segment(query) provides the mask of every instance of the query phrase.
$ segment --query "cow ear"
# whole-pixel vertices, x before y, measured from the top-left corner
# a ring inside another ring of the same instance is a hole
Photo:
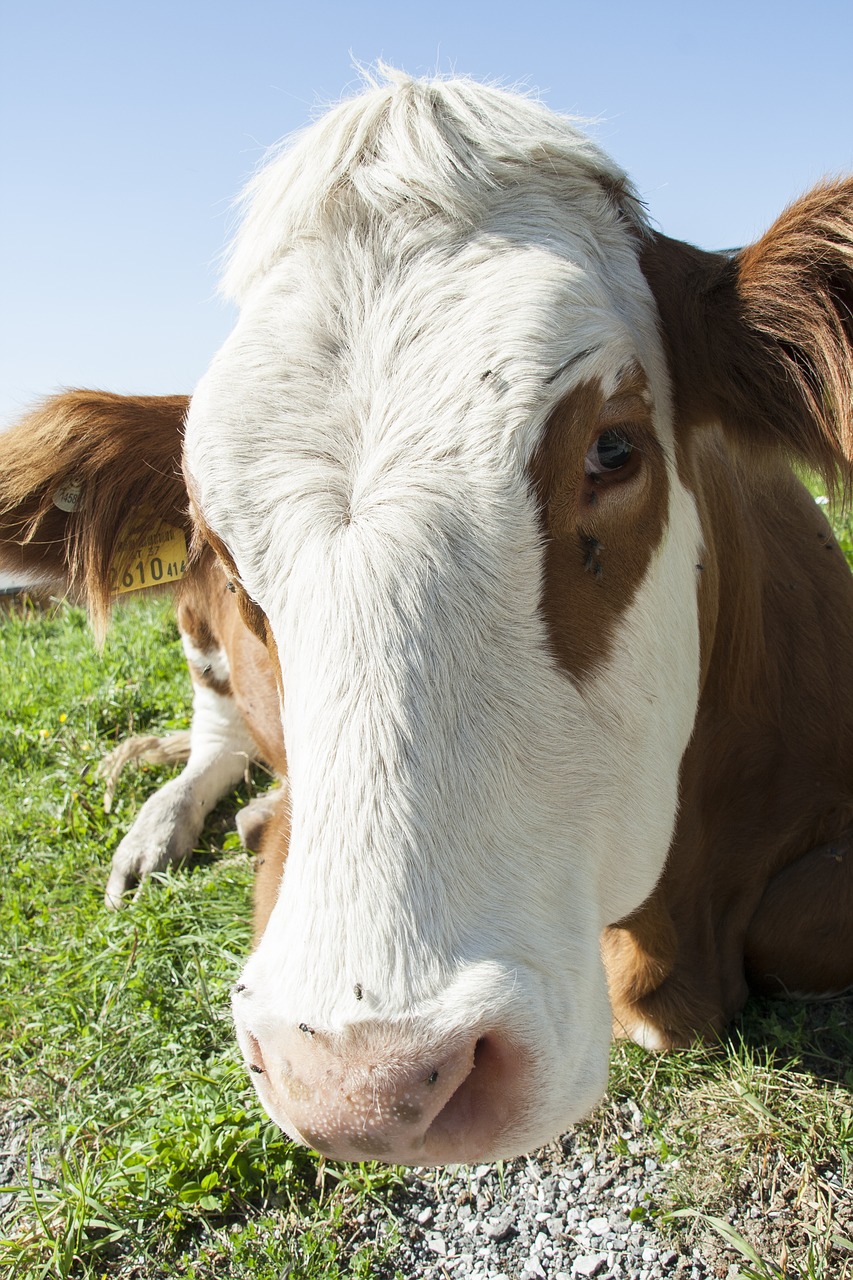
[[[853,475],[853,180],[822,184],[790,206],[759,241],[745,249],[727,254],[710,253],[655,235],[644,248],[642,266],[658,303],[673,378],[677,413],[687,425],[715,419],[744,441],[779,446],[821,472],[830,483],[840,475],[847,489]]]
[[[49,399],[0,436],[0,567],[68,591],[87,605],[96,633],[103,636],[112,600],[110,572],[125,526],[143,510],[190,533],[186,487],[181,471],[182,427],[188,403],[186,396],[130,397],[76,389]]]

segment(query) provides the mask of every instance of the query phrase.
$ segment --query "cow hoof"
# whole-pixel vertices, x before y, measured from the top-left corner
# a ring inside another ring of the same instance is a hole
[[[119,910],[130,902],[130,893],[138,886],[139,882],[153,872],[168,866],[171,860],[168,856],[164,857],[162,850],[147,851],[143,856],[135,856],[135,851],[131,848],[126,847],[134,834],[132,830],[116,851],[104,895],[104,903],[107,909],[112,911]]]
[[[108,911],[117,911],[127,905],[129,900],[129,892],[132,887],[123,876],[116,876],[113,872],[110,876],[104,895],[104,905]]]
[[[105,893],[105,906],[113,911],[126,903],[126,895],[137,883],[153,873],[181,863],[189,857],[198,840],[204,822],[205,808],[196,800],[183,775],[168,783],[146,801],[130,830],[119,844],[113,856],[111,871]]]

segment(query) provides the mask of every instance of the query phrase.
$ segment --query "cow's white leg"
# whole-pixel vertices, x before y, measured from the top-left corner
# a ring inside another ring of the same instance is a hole
[[[247,763],[257,757],[257,750],[230,690],[222,692],[195,680],[189,761],[181,775],[167,783],[146,801],[133,825],[116,850],[105,894],[106,906],[113,909],[121,905],[123,895],[142,877],[186,859],[197,843],[206,818],[221,797],[236,786],[245,773]]]

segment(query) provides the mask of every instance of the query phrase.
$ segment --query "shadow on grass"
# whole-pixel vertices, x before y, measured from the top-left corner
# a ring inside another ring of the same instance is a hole
[[[853,1089],[853,992],[824,1000],[803,1000],[752,997],[726,1038],[730,1044],[743,1044],[757,1057],[763,1057],[828,1083]]]

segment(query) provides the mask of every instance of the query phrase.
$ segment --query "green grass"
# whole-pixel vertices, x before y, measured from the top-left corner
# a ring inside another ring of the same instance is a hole
[[[213,816],[194,864],[143,886],[133,905],[119,914],[106,913],[101,900],[112,851],[145,798],[169,775],[145,766],[124,771],[110,815],[104,814],[96,764],[127,734],[187,727],[189,686],[168,601],[141,598],[119,611],[103,655],[97,655],[82,614],[73,608],[14,608],[0,623],[0,1127],[0,1210],[0,1274],[15,1277],[229,1280],[394,1275],[385,1259],[398,1229],[389,1196],[401,1186],[398,1173],[379,1166],[332,1166],[293,1146],[265,1119],[240,1063],[228,1014],[228,991],[248,947],[252,865],[228,827],[235,808],[249,797],[245,788]],[[685,1256],[696,1246],[725,1273],[732,1262],[747,1280],[853,1280],[853,999],[817,1005],[755,1001],[721,1045],[656,1058],[630,1045],[614,1046],[610,1095],[580,1135],[590,1147],[667,1159],[667,1195],[644,1208]],[[629,1135],[618,1103],[631,1098],[641,1119]],[[841,544],[853,552],[850,526],[837,528]]]
[[[626,1140],[612,1101],[631,1098],[642,1112],[642,1150],[670,1162],[667,1192],[663,1202],[649,1206],[649,1213],[682,1250],[698,1242],[703,1257],[738,1260],[744,1280],[779,1280],[802,1276],[804,1280],[849,1280],[853,1269],[853,998],[821,1003],[751,1000],[739,1021],[719,1044],[652,1058],[630,1043],[613,1046],[609,1097],[589,1126],[600,1142],[617,1147]]]
[[[97,656],[82,615],[74,609],[12,611],[0,628],[0,787],[0,1150],[12,1152],[0,1174],[14,1189],[3,1208],[0,1274],[14,1276],[254,1276],[277,1280],[287,1265],[295,1276],[366,1275],[368,1253],[347,1248],[353,1214],[395,1181],[394,1173],[377,1167],[334,1171],[285,1140],[259,1109],[236,1050],[228,1009],[228,990],[248,948],[252,867],[218,813],[208,826],[209,841],[192,867],[145,885],[130,910],[106,913],[101,899],[112,849],[144,799],[166,776],[161,769],[128,769],[109,815],[104,814],[95,766],[108,748],[130,732],[186,726],[188,682],[168,602],[142,600],[119,613],[105,653]]]

